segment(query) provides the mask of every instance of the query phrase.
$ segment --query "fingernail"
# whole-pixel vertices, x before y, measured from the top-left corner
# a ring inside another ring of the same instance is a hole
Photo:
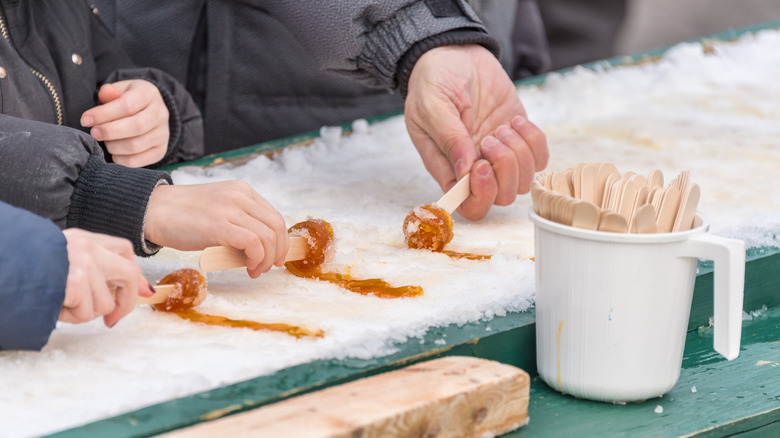
[[[481,146],[488,149],[492,148],[498,145],[500,143],[499,142],[495,137],[491,136],[486,136],[482,141]]]
[[[505,125],[501,125],[496,131],[496,137],[502,138],[506,137],[510,135],[514,132],[512,129]]]
[[[92,125],[94,121],[92,117],[90,116],[83,116],[81,120],[81,125],[85,127],[87,127]]]
[[[93,128],[90,133],[96,140],[102,140],[102,133],[100,129],[98,128]]]
[[[528,121],[525,117],[518,115],[519,116],[515,116],[512,120],[512,126],[516,128],[520,127],[526,123]]]
[[[477,165],[476,170],[477,173],[480,178],[485,178],[489,176],[491,172],[491,167],[489,163],[483,161]]]
[[[457,175],[463,175],[469,171],[467,170],[465,161],[466,160],[460,159],[455,162],[455,166],[454,166],[456,174]]]
[[[150,290],[152,294],[155,294],[156,293],[156,289],[150,284],[149,285],[149,290]]]

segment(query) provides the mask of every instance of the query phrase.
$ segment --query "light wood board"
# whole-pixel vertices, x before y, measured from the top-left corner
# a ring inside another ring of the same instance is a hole
[[[469,437],[496,436],[513,430],[527,423],[530,379],[526,372],[518,368],[490,360],[460,356],[452,356],[436,359],[296,397],[263,407],[169,433],[164,437],[259,437],[390,437]]]

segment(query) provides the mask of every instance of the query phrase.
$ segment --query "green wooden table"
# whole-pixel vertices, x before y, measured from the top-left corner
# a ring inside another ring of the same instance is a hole
[[[744,321],[740,356],[729,363],[712,350],[712,334],[708,324],[712,306],[712,270],[706,262],[701,263],[696,282],[682,372],[678,384],[664,397],[642,403],[619,405],[581,400],[554,392],[537,377],[532,382],[528,425],[505,436],[581,436],[584,431],[594,435],[659,436],[730,436],[741,433],[756,433],[763,437],[780,430],[780,264],[780,248],[750,250],[746,267],[745,308],[747,312],[768,308],[752,320]],[[52,435],[62,437],[129,437],[153,435],[243,411],[305,393],[445,355],[466,355],[495,360],[517,366],[536,376],[534,314],[530,312],[514,313],[485,322],[465,325],[431,328],[422,340],[412,339],[399,346],[399,351],[393,355],[367,360],[318,361],[282,370],[276,373],[152,406]],[[440,339],[447,339],[447,345],[436,344]],[[664,410],[660,413],[654,411],[659,404]]]
[[[780,436],[780,281],[780,248],[760,248],[747,251],[744,309],[748,312],[767,308],[754,318],[744,321],[741,355],[730,363],[713,351],[709,321],[712,311],[712,268],[705,260],[697,276],[681,377],[673,390],[661,398],[644,402],[619,405],[581,400],[555,392],[537,377],[532,380],[528,425],[504,436],[653,436]],[[508,314],[485,322],[465,325],[431,328],[422,339],[412,339],[398,346],[398,353],[369,360],[318,361],[285,369],[272,374],[152,406],[54,434],[58,437],[129,437],[154,435],[243,411],[305,393],[445,355],[467,355],[490,359],[517,366],[536,376],[534,312],[532,308],[528,312]],[[271,152],[290,145],[304,143],[317,136],[317,131],[205,158],[186,165],[207,165],[217,162],[243,160],[255,154]],[[600,62],[617,65],[650,59],[663,53],[664,48],[652,52]],[[730,32],[712,38],[727,39],[759,29],[780,27],[779,21]],[[544,81],[543,77],[523,81],[517,85],[530,85]],[[447,339],[447,345],[440,345],[440,339]]]

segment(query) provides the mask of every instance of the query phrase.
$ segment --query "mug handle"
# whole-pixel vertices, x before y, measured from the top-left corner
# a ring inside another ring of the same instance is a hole
[[[741,340],[745,266],[745,244],[741,240],[725,238],[707,233],[700,233],[683,242],[682,247],[683,256],[694,257],[713,260],[714,264],[713,320],[714,330],[714,349],[728,360],[738,357]]]

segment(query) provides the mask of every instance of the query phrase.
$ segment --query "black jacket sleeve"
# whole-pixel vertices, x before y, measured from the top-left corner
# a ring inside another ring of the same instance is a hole
[[[4,115],[0,115],[0,200],[25,209],[51,220],[61,228],[74,227],[126,238],[132,241],[137,255],[151,255],[159,249],[144,239],[144,218],[151,191],[159,184],[171,183],[171,177],[165,172],[147,169],[130,168],[105,162],[101,148],[92,137],[78,130]]]
[[[66,240],[63,234],[52,222],[10,205],[0,202],[0,286],[0,350],[40,350],[48,341],[50,335],[54,328],[63,304],[69,266]]]

